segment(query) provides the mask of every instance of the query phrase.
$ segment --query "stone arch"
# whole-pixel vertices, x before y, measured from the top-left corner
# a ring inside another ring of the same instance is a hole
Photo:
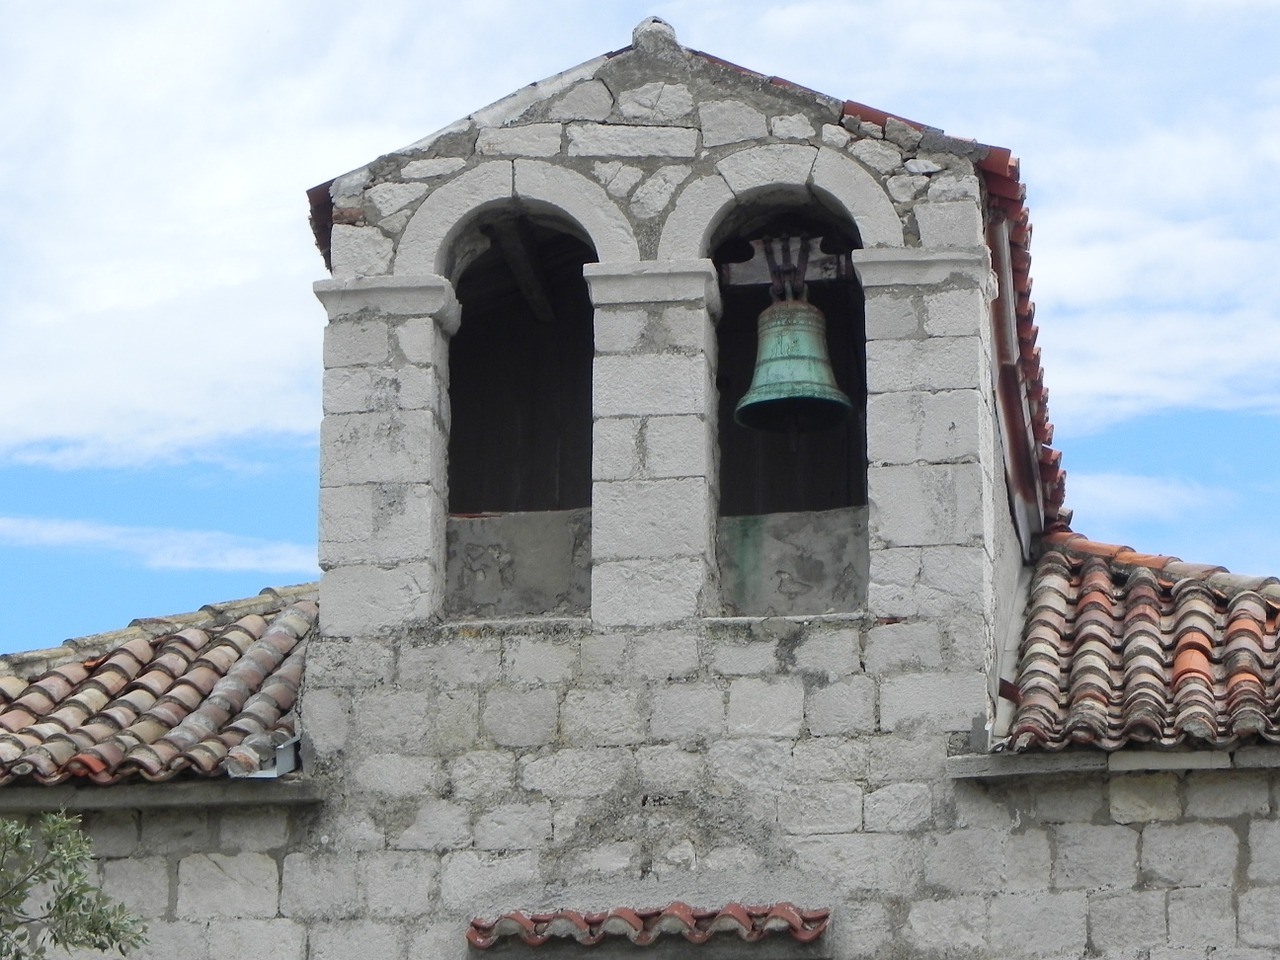
[[[599,184],[575,172],[543,161],[521,159],[513,161],[489,161],[470,169],[429,194],[406,226],[397,250],[392,273],[399,275],[449,275],[451,248],[477,214],[504,205],[526,206],[532,211],[554,213],[583,231],[583,238],[593,246],[600,261],[633,262],[639,259],[638,247],[631,224]]]
[[[903,247],[902,225],[891,201],[875,177],[854,160],[835,150],[794,144],[775,144],[748,148],[725,157],[716,164],[716,171],[685,186],[663,226],[658,249],[659,260],[688,260],[710,256],[709,245],[717,228],[734,207],[746,200],[776,200],[783,202],[816,198],[826,206],[845,213],[857,227],[864,247]]]

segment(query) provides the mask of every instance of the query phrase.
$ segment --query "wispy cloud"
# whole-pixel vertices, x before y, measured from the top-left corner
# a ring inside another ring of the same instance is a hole
[[[1157,477],[1120,473],[1089,473],[1071,472],[1069,479],[1070,503],[1078,515],[1107,525],[1119,519],[1131,522],[1150,520],[1171,523],[1186,514],[1212,504],[1227,504],[1236,499],[1232,491],[1206,486],[1176,478]]]
[[[127,555],[146,568],[160,570],[201,570],[223,572],[260,572],[266,574],[286,574],[319,575],[314,547],[284,542],[276,542],[214,531],[112,525],[88,521],[0,516],[0,542],[10,546],[108,552]]]

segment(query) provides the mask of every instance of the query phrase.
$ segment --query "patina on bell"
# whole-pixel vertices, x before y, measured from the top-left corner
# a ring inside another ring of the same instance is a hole
[[[794,433],[828,429],[844,423],[853,411],[850,399],[837,385],[827,349],[825,318],[819,309],[806,301],[786,299],[773,303],[760,314],[757,327],[758,345],[756,362],[750,387],[735,408],[734,420],[743,427],[766,432]]]

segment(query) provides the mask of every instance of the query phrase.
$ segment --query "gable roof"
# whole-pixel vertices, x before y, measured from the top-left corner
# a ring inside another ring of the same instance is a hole
[[[1280,743],[1280,579],[1234,575],[1220,567],[1184,563],[1174,557],[1140,554],[1127,547],[1096,542],[1067,530],[1044,535],[1046,549],[1035,570],[1012,696],[1019,702],[1002,746],[1017,752],[1035,747],[1056,751],[1078,743],[1113,751],[1133,742],[1165,747],[1188,744],[1224,747],[1252,737]]]
[[[1032,228],[1018,161],[1008,149],[948,135],[938,129],[856,101],[835,98],[780,77],[762,74],[701,51],[677,46],[671,26],[652,16],[637,26],[633,39],[664,34],[678,54],[724,72],[729,82],[736,78],[812,95],[816,110],[835,109],[833,120],[858,137],[890,138],[915,150],[947,152],[971,159],[982,182],[988,224],[1007,224],[1008,257],[1001,248],[1004,243],[988,232],[994,267],[1003,274],[1001,296],[1010,302],[996,304],[997,313],[1007,313],[1012,322],[996,318],[994,344],[999,372],[996,386],[1006,427],[1008,451],[1007,475],[1019,517],[1036,517],[1035,531],[1070,523],[1070,511],[1064,509],[1066,472],[1061,467],[1061,452],[1052,447],[1053,427],[1048,415],[1048,395],[1041,366],[1030,273]],[[496,103],[473,112],[467,119],[388,156],[429,158],[445,132],[516,122],[540,101],[561,94],[568,83],[587,79],[615,58],[646,55],[638,42],[523,88]],[[360,209],[336,208],[331,191],[337,177],[308,190],[312,231],[327,268],[331,268],[330,247],[334,223],[363,222]]]
[[[29,679],[14,673],[0,677],[0,785],[24,777],[42,784],[57,784],[74,777],[105,785],[136,777],[159,782],[187,772],[208,776],[246,776],[271,767],[277,747],[295,736],[295,705],[302,677],[305,642],[317,623],[316,584],[263,591],[257,598],[204,607],[198,612],[170,618],[137,620],[126,630],[74,642],[62,657],[57,650],[3,658],[9,668],[30,664],[33,656],[54,658],[53,667]],[[84,660],[75,655],[86,647],[103,651]]]

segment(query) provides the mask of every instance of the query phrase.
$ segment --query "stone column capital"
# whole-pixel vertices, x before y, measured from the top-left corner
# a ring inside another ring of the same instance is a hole
[[[429,316],[436,320],[444,333],[451,336],[457,330],[460,318],[460,307],[450,281],[443,277],[434,275],[386,276],[317,281],[313,286],[314,293],[324,306],[330,322],[366,310],[386,316],[415,317]]]
[[[595,307],[618,304],[694,302],[704,307],[712,317],[717,317],[722,310],[715,266],[709,258],[677,261],[645,261],[589,263],[582,268]]]

